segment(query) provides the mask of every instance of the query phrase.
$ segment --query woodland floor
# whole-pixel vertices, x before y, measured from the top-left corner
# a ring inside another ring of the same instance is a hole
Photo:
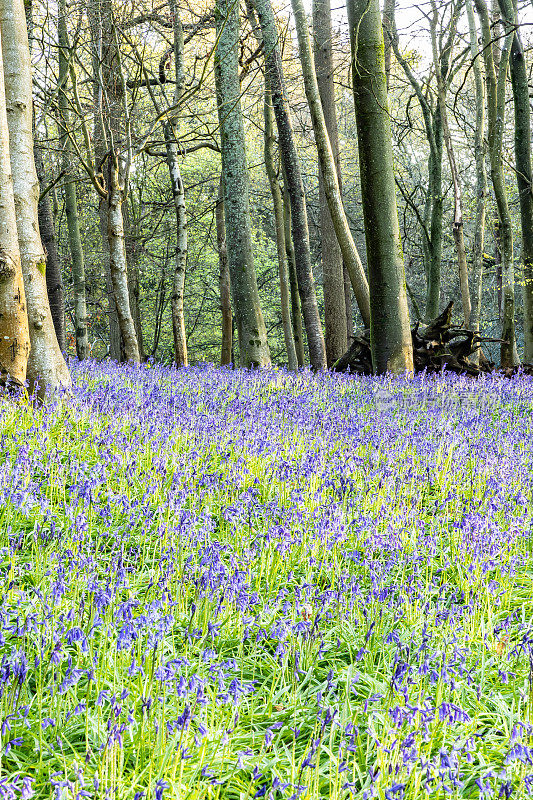
[[[524,797],[533,793],[533,562],[532,557],[533,379],[419,377],[410,382],[274,371],[256,374],[203,367],[183,371],[74,364],[74,397],[41,409],[2,401],[0,452],[0,643],[1,797],[226,800],[314,798]]]

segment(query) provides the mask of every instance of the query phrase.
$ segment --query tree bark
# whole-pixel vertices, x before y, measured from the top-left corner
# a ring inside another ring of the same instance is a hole
[[[413,371],[413,353],[405,284],[405,276],[396,200],[392,147],[384,57],[384,46],[381,17],[378,0],[348,0],[347,7],[351,41],[353,85],[359,148],[363,210],[365,225],[370,288],[371,328],[371,343],[373,367],[375,372],[409,373]]]
[[[480,19],[482,35],[482,51],[484,60],[487,89],[487,115],[488,139],[491,176],[498,212],[501,241],[502,267],[502,324],[501,365],[506,368],[516,366],[518,362],[514,315],[515,311],[513,241],[512,224],[503,169],[503,134],[505,118],[505,101],[506,79],[509,63],[511,47],[514,36],[514,30],[507,30],[499,57],[498,72],[495,66],[491,25],[486,0],[474,0],[476,9]]]
[[[370,324],[370,304],[368,282],[351,232],[342,201],[338,176],[321,103],[303,0],[291,0],[295,21],[306,96],[309,107],[323,180],[324,189],[332,221],[345,264],[350,275],[354,292],[365,326]]]
[[[392,54],[392,33],[395,26],[395,14],[396,0],[384,0],[383,18],[382,22],[384,31],[384,42],[385,48],[384,52],[385,70],[387,85],[387,90],[389,90],[390,84],[390,78]]]
[[[219,193],[216,206],[216,221],[217,245],[219,260],[219,286],[222,317],[222,334],[220,362],[222,366],[231,364],[233,355],[233,318],[231,304],[231,290],[227,251],[226,235],[224,214],[223,183],[221,179],[219,187]]]
[[[277,173],[274,162],[274,148],[273,113],[270,92],[266,83],[265,85],[264,108],[264,151],[265,167],[273,201],[274,219],[276,238],[280,287],[280,300],[282,323],[289,370],[294,371],[298,370],[298,365],[290,312],[290,286],[285,239],[285,233],[283,213],[283,201]]]
[[[472,0],[465,0],[469,26],[471,59],[474,73],[476,105],[475,144],[476,174],[476,211],[474,235],[473,260],[473,297],[471,321],[471,329],[479,334],[481,312],[485,227],[487,184],[485,138],[485,94],[484,83],[480,59],[481,55],[478,40],[478,32],[472,4]],[[475,363],[479,363],[479,349],[473,354],[472,359]]]
[[[66,345],[65,330],[65,314],[63,284],[61,266],[57,246],[53,213],[50,197],[50,193],[46,193],[42,200],[38,204],[38,219],[41,238],[46,257],[46,282],[48,299],[58,344],[62,352],[65,352]],[[45,169],[40,142],[34,137],[34,156],[38,180],[41,188],[45,188]]]
[[[187,341],[185,328],[184,307],[184,292],[188,251],[187,230],[187,213],[184,186],[180,170],[176,142],[176,128],[177,110],[171,118],[164,123],[164,132],[166,153],[176,217],[176,240],[175,263],[171,306],[174,342],[175,361],[177,368],[188,365]],[[177,109],[181,97],[185,76],[183,63],[184,55],[183,31],[176,0],[170,0],[169,4],[173,25],[173,42],[175,87],[173,101],[173,105]]]
[[[30,55],[24,7],[22,0],[4,0],[0,5],[0,27],[3,45],[5,93],[10,145],[10,154],[19,243],[27,305],[31,348],[28,364],[27,375],[32,391],[38,384],[40,397],[44,397],[63,387],[69,387],[71,383],[70,375],[57,341],[46,290],[46,259],[39,233],[38,216],[39,185],[36,173],[33,149],[32,85]]]
[[[130,307],[122,205],[124,201],[124,185],[120,176],[119,158],[116,153],[110,153],[108,157],[108,174],[107,229],[109,245],[111,278],[125,360],[134,363],[140,363],[140,357],[134,322]]]
[[[528,75],[523,47],[520,35],[515,3],[511,0],[500,0],[501,15],[507,30],[515,30],[510,57],[510,68],[513,94],[515,127],[515,163],[520,205],[524,283],[523,293],[524,313],[524,355],[523,360],[527,363],[533,363],[533,173],[531,163],[531,120]]]
[[[464,231],[462,189],[452,138],[447,116],[446,97],[446,76],[442,74],[441,64],[442,58],[438,51],[437,32],[438,9],[435,0],[432,0],[432,14],[430,24],[434,65],[437,78],[438,100],[442,123],[443,134],[452,178],[454,194],[454,215],[452,231],[457,257],[464,321],[464,327],[468,327],[470,323],[471,309],[471,302],[468,278],[468,268],[464,238]],[[459,12],[460,5],[456,3],[450,24],[452,38],[456,27],[456,19]]]
[[[215,58],[215,74],[218,114],[221,139],[222,167],[224,190],[224,209],[228,248],[228,260],[235,313],[237,322],[241,366],[248,368],[270,366],[270,356],[265,325],[260,303],[253,254],[249,200],[249,182],[246,159],[244,130],[241,105],[238,57],[239,35],[239,9],[232,0],[217,0],[215,10],[218,40]]]
[[[311,365],[314,370],[326,369],[327,365],[324,339],[318,306],[311,257],[306,202],[299,156],[297,151],[285,84],[277,31],[270,0],[255,0],[255,6],[258,16],[264,45],[266,72],[271,95],[278,132],[280,150],[291,207],[292,242],[294,246],[298,284]]]
[[[321,245],[323,276],[325,335],[327,361],[330,368],[348,349],[347,321],[343,258],[337,239],[326,197],[322,169],[319,165],[319,193]],[[313,0],[314,57],[316,68],[316,77],[326,126],[336,170],[339,187],[341,192],[341,181],[338,134],[335,99],[334,73],[330,0]]]
[[[288,188],[284,179],[283,194],[283,211],[285,242],[289,274],[289,278],[291,299],[291,316],[297,359],[299,368],[304,368],[306,361],[304,342],[304,337],[300,298],[297,279],[295,254],[292,238],[291,209]]]
[[[69,66],[68,61],[69,42],[66,21],[66,0],[60,0],[58,13],[59,76],[58,117],[59,139],[61,165],[65,174],[64,193],[68,235],[72,266],[75,335],[77,358],[82,361],[90,356],[88,334],[84,254],[81,238],[78,213],[76,184],[72,172],[72,158],[71,145],[68,133],[70,124],[68,99],[66,93]]]
[[[0,226],[2,233],[0,244],[0,377],[3,386],[10,380],[21,387],[25,383],[30,345],[27,310],[17,230],[17,226],[10,157],[9,136],[6,109],[1,39],[0,35]]]
[[[127,263],[124,235],[124,207],[129,159],[131,155],[125,129],[124,88],[125,83],[120,53],[116,39],[116,29],[111,0],[89,0],[88,14],[91,31],[94,89],[95,121],[94,147],[96,167],[106,173],[106,198],[100,199],[100,226],[103,239],[107,238],[104,248],[104,262],[109,299],[110,354],[113,359],[139,362],[140,356],[129,299]]]

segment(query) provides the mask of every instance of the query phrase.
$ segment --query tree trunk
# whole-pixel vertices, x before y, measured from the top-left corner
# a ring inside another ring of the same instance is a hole
[[[220,128],[224,195],[224,209],[228,248],[228,260],[235,313],[237,321],[241,367],[257,367],[270,366],[270,356],[265,325],[260,303],[253,254],[249,200],[249,182],[246,159],[244,130],[241,105],[238,56],[239,36],[239,8],[230,0],[217,0],[215,9],[218,41],[215,57],[215,73],[218,114]]]
[[[348,350],[347,316],[342,253],[338,244],[326,197],[322,169],[319,165],[319,193],[321,248],[322,255],[326,351],[328,366],[330,367]],[[314,57],[316,68],[316,77],[327,130],[338,179],[339,191],[341,191],[341,183],[338,134],[335,99],[334,73],[330,0],[313,0]]]
[[[90,351],[88,336],[85,273],[84,255],[79,224],[76,184],[72,172],[72,157],[70,140],[68,135],[70,122],[68,99],[66,93],[68,73],[68,56],[69,44],[66,21],[66,0],[60,0],[58,16],[59,72],[58,121],[61,165],[65,174],[64,193],[69,245],[72,263],[74,315],[76,350],[78,359],[83,360],[89,357]]]
[[[168,167],[176,216],[176,240],[175,265],[171,305],[174,341],[175,361],[177,367],[187,366],[188,360],[184,313],[184,292],[188,251],[187,232],[187,213],[184,186],[180,170],[176,142],[176,130],[177,110],[181,97],[185,77],[183,64],[184,52],[183,30],[179,14],[179,9],[175,0],[169,0],[173,26],[173,47],[175,71],[175,86],[173,104],[176,109],[170,119],[163,124]]]
[[[134,323],[130,307],[122,207],[124,199],[124,187],[121,180],[117,154],[111,153],[108,157],[108,192],[107,213],[108,235],[110,258],[110,272],[121,337],[124,349],[124,357],[127,362],[140,363],[140,357]]]
[[[0,242],[0,375],[2,386],[9,380],[20,386],[25,383],[30,345],[27,310],[17,231],[17,226],[10,157],[9,136],[6,109],[1,40],[0,35],[0,227],[2,231],[2,238]]]
[[[488,140],[492,182],[498,211],[502,259],[502,324],[501,365],[506,368],[516,366],[518,362],[514,316],[515,305],[514,290],[514,273],[512,224],[503,169],[503,134],[505,118],[505,99],[506,79],[509,63],[511,47],[514,36],[514,30],[506,30],[504,43],[499,55],[498,72],[495,67],[491,25],[486,0],[474,0],[481,24],[482,38],[482,50],[485,66],[487,95]]]
[[[282,323],[289,370],[294,371],[298,370],[298,365],[290,312],[290,285],[287,260],[283,211],[283,201],[277,172],[274,163],[274,148],[273,115],[270,92],[265,83],[264,112],[264,149],[265,167],[270,187],[273,203],[280,286],[280,299]]]
[[[336,166],[330,143],[319,93],[305,10],[302,0],[291,0],[295,20],[306,95],[309,107],[323,180],[324,191],[326,196],[331,217],[343,258],[351,278],[354,292],[365,326],[370,324],[370,305],[368,284],[357,248],[353,239],[342,201]]]
[[[388,91],[390,84],[390,78],[392,51],[392,43],[391,39],[393,28],[395,28],[395,14],[396,0],[384,0],[383,18],[382,22],[384,31],[384,42],[385,48],[384,52],[385,70]]]
[[[296,269],[296,261],[292,236],[291,211],[290,200],[288,190],[285,179],[283,189],[283,211],[285,242],[289,275],[291,302],[291,316],[297,359],[299,368],[304,368],[306,361],[304,343],[304,337],[300,297],[299,293]]]
[[[65,352],[66,345],[65,330],[65,313],[62,274],[57,245],[54,220],[50,197],[48,191],[38,205],[38,220],[41,239],[46,256],[46,282],[48,299],[58,344],[62,352]],[[37,175],[41,189],[45,187],[45,170],[41,147],[41,143],[34,137],[34,155]]]
[[[528,76],[523,47],[520,35],[515,5],[512,0],[500,0],[500,7],[506,30],[515,30],[511,51],[510,64],[514,105],[515,133],[515,157],[516,173],[520,204],[524,285],[523,293],[524,311],[524,362],[533,363],[533,173],[531,165],[531,126]]]
[[[184,186],[179,165],[177,148],[172,124],[167,123],[164,128],[167,162],[169,170],[172,193],[176,217],[176,237],[175,264],[171,304],[174,343],[175,361],[176,367],[183,367],[188,365],[187,341],[186,337],[184,313],[184,291],[187,257],[187,215],[185,199]]]
[[[370,285],[372,367],[376,373],[390,372],[399,373],[413,372],[413,353],[405,284],[405,275],[396,201],[393,158],[384,57],[383,34],[378,0],[348,0],[347,6],[352,50],[352,72],[358,139],[362,194]]]
[[[280,150],[291,207],[292,242],[294,246],[298,284],[309,351],[311,367],[317,370],[327,368],[325,345],[319,313],[312,267],[305,194],[301,172],[300,158],[297,151],[285,84],[277,31],[270,0],[255,0],[255,6],[259,18],[265,53],[266,74],[271,93],[278,133]]]
[[[446,147],[453,185],[454,193],[454,215],[452,231],[457,256],[464,320],[464,327],[468,327],[470,323],[471,309],[471,302],[468,278],[468,268],[464,238],[464,228],[462,204],[462,190],[459,173],[457,166],[451,133],[448,122],[446,103],[446,82],[447,76],[443,75],[441,66],[442,58],[438,51],[437,34],[437,28],[438,12],[435,0],[432,0],[432,14],[430,23],[434,64],[437,79],[438,99],[442,123],[443,136]],[[455,21],[453,16],[450,24],[452,33],[455,27]]]
[[[219,187],[219,193],[216,206],[216,221],[217,245],[219,260],[219,284],[222,319],[222,335],[220,364],[224,366],[232,364],[233,336],[233,318],[231,304],[231,291],[227,252],[226,235],[224,215],[223,184],[221,179]]]
[[[126,261],[128,268],[128,292],[130,307],[135,329],[139,351],[140,362],[145,361],[144,341],[140,305],[140,287],[137,244],[139,234],[137,226],[132,216],[128,202],[126,200],[123,205],[124,230],[125,238]]]
[[[70,375],[57,341],[46,290],[46,258],[39,234],[38,215],[39,188],[33,152],[32,87],[30,56],[25,14],[22,0],[4,0],[0,5],[0,24],[3,47],[5,92],[10,144],[10,154],[19,244],[28,312],[31,347],[27,373],[31,389],[38,384],[40,397],[51,394],[61,387],[69,387],[71,383]]]
[[[476,167],[476,211],[473,254],[473,299],[471,321],[471,329],[479,334],[480,325],[482,294],[483,266],[487,187],[486,156],[484,141],[485,131],[485,96],[483,76],[480,61],[480,50],[478,42],[478,33],[473,9],[472,0],[466,0],[466,7],[469,25],[470,46],[475,82],[476,104],[475,149]],[[475,363],[479,363],[479,349],[473,354],[472,359]]]

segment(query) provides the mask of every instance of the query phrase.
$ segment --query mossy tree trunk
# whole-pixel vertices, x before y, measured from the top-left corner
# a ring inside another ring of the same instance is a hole
[[[246,159],[244,127],[240,99],[240,89],[238,55],[239,41],[239,7],[231,0],[217,0],[215,10],[218,40],[215,58],[215,75],[221,143],[225,223],[227,235],[227,251],[234,307],[237,324],[241,367],[263,367],[271,364],[266,330],[259,297],[253,254],[249,198],[249,179]]]
[[[381,18],[378,0],[348,0],[347,7],[351,41],[353,86],[358,137],[362,198],[370,285],[371,341],[373,368],[376,373],[404,373],[413,371],[413,354],[406,293],[405,275],[397,209],[390,123],[384,59],[384,44]]]
[[[45,396],[71,384],[69,372],[58,344],[49,305],[46,284],[46,258],[39,233],[38,214],[39,185],[35,165],[33,146],[32,81],[28,34],[23,0],[3,0],[0,4],[0,26],[3,48],[5,95],[10,146],[10,154],[18,236],[27,305],[31,348],[27,372],[31,388],[38,384],[40,395]]]

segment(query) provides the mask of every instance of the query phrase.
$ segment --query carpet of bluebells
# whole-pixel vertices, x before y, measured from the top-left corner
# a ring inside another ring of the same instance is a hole
[[[533,379],[489,377],[476,382],[445,376],[394,381],[277,371],[252,373],[203,367],[177,371],[73,363],[74,395],[36,410],[25,402],[0,401],[0,723],[0,798],[162,800],[238,800],[292,798],[517,798],[533,795],[533,561],[532,557]]]

